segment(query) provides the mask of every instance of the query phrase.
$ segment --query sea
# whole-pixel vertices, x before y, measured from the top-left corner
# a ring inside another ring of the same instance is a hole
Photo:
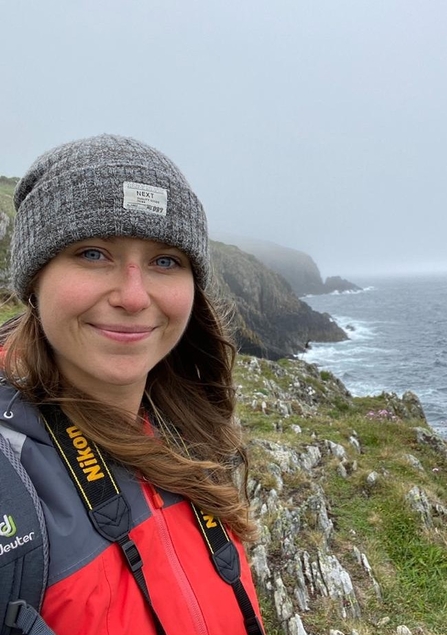
[[[438,433],[447,438],[447,273],[377,278],[361,278],[353,280],[363,291],[336,293],[317,296],[307,296],[301,299],[317,311],[329,313],[333,320],[342,327],[349,336],[348,340],[337,343],[310,343],[310,349],[299,357],[310,363],[316,363],[320,368],[329,370],[341,379],[353,396],[376,395],[384,392],[393,392],[400,396],[409,389],[419,397],[428,422]]]

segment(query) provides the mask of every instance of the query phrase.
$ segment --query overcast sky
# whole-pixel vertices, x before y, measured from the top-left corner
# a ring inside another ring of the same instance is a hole
[[[62,142],[105,132],[134,136],[163,151],[179,165],[206,207],[211,233],[227,231],[268,240],[310,253],[324,276],[408,271],[447,270],[447,2],[441,0],[67,0],[0,0],[1,29],[0,52],[0,174],[19,177],[40,153]]]

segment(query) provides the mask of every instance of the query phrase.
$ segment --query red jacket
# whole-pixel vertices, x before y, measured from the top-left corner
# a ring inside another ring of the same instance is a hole
[[[13,405],[14,418],[4,425],[0,419],[0,433],[8,438],[29,474],[41,501],[45,516],[50,546],[49,582],[42,609],[43,618],[57,635],[156,635],[151,614],[117,544],[111,544],[96,532],[73,485],[40,420],[38,412],[19,398]],[[148,484],[142,484],[125,469],[116,467],[113,473],[131,508],[132,524],[130,536],[137,546],[143,561],[143,570],[152,603],[167,635],[246,635],[243,618],[232,588],[219,577],[211,561],[209,552],[189,503],[177,495],[155,489]],[[258,615],[259,609],[247,560],[241,543],[232,536],[240,556],[242,582]],[[4,385],[0,389],[0,412],[4,411],[3,405],[11,400],[12,389]]]

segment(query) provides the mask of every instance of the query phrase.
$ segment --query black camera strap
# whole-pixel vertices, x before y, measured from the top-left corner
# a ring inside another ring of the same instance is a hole
[[[263,635],[264,632],[247,593],[240,579],[240,561],[238,552],[233,542],[219,519],[200,510],[196,505],[192,504],[192,508],[196,517],[202,533],[211,555],[211,558],[216,570],[222,579],[232,587],[237,601],[243,616],[247,635]]]
[[[120,547],[130,570],[150,610],[153,617],[157,635],[167,635],[156,613],[152,603],[142,569],[143,563],[135,543],[130,539],[131,519],[130,509],[101,452],[96,444],[88,440],[78,428],[72,424],[59,407],[53,405],[40,407],[47,430],[52,438],[54,446],[67,470],[93,525],[98,533],[110,542],[116,542]]]
[[[45,405],[40,408],[47,429],[52,439],[55,448],[63,462],[94,526],[98,533],[111,542],[119,543],[129,568],[151,611],[158,635],[167,635],[154,609],[149,593],[142,569],[143,563],[135,543],[130,539],[131,519],[130,509],[100,450],[96,444],[88,440],[82,432],[70,422],[59,406],[54,405]],[[231,586],[243,616],[247,635],[265,635],[262,627],[240,578],[240,561],[238,552],[220,520],[202,511],[191,503],[192,508],[216,570],[222,579]]]

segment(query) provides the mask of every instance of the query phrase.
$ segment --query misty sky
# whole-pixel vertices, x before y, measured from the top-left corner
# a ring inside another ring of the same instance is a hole
[[[404,271],[447,270],[447,3],[443,0],[44,0],[0,0],[1,29],[0,52],[0,174],[19,177],[39,154],[59,143],[104,132],[134,136],[162,150],[179,165],[206,207],[212,235],[224,231],[265,239],[307,252],[315,259],[323,275],[356,275]]]

